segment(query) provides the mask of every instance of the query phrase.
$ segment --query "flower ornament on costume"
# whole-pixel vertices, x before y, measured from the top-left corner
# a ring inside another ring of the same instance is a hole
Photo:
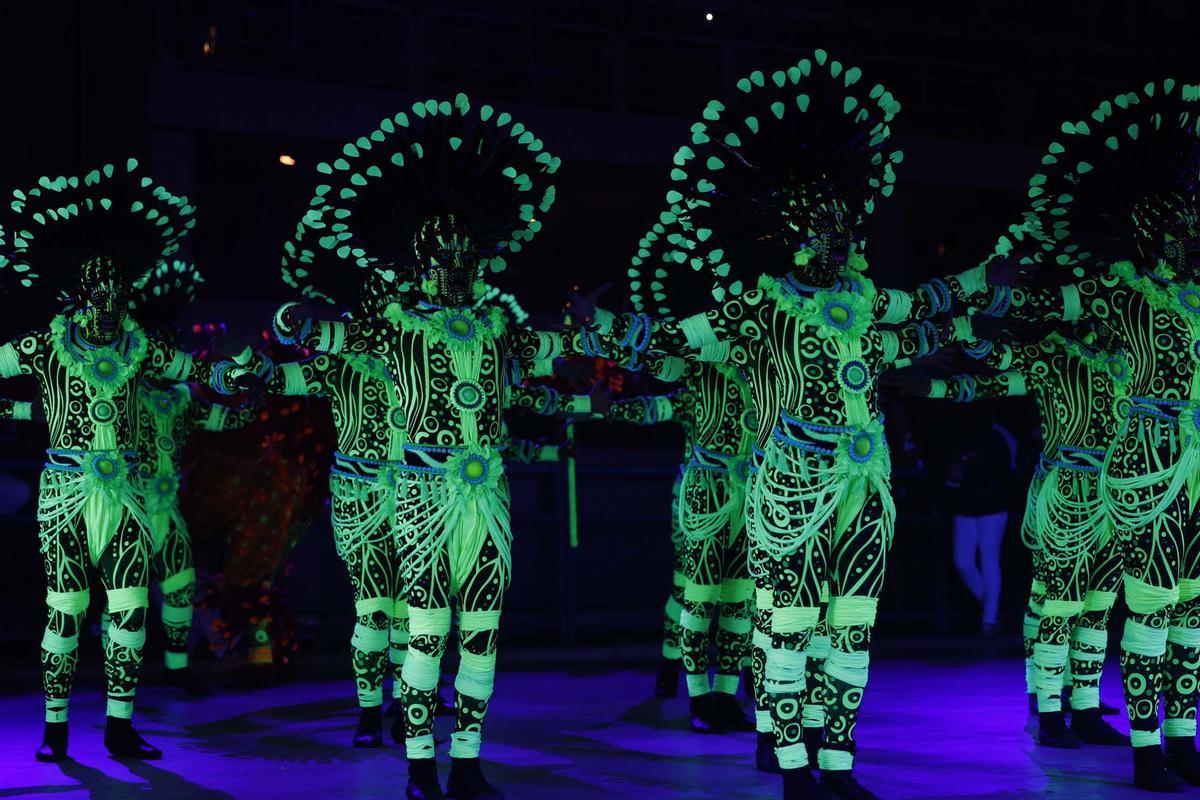
[[[486,397],[483,388],[477,381],[469,380],[457,380],[451,389],[451,400],[460,411],[475,412],[481,409],[485,403]]]
[[[446,475],[447,487],[452,495],[470,499],[476,492],[485,494],[497,488],[503,474],[503,463],[500,455],[496,450],[489,448],[466,448],[451,457],[446,464]]]
[[[871,376],[866,364],[858,359],[852,359],[843,364],[839,372],[839,381],[842,387],[852,392],[859,393],[863,392],[869,387]]]
[[[862,477],[873,481],[889,479],[891,467],[883,425],[880,420],[874,420],[860,428],[852,429],[841,440],[838,445],[836,458],[847,475],[854,477]]]

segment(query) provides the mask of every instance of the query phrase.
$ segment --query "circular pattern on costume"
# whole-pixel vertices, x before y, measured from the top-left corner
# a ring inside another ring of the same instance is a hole
[[[876,446],[874,438],[868,431],[863,430],[855,433],[851,436],[848,446],[849,457],[856,463],[866,463],[872,459]]]
[[[837,300],[832,300],[826,303],[822,311],[823,317],[826,323],[839,330],[847,330],[853,326],[855,321],[854,311],[848,303]]]
[[[1184,309],[1191,313],[1200,315],[1200,292],[1192,288],[1181,289],[1178,295],[1179,300]]]
[[[176,442],[172,437],[165,435],[158,435],[155,440],[155,446],[157,450],[165,454],[173,454],[176,448]]]
[[[114,357],[106,354],[102,354],[96,356],[91,363],[91,368],[92,376],[98,381],[103,384],[113,383],[119,377],[120,371],[120,366]]]
[[[1128,376],[1128,367],[1124,359],[1118,355],[1110,355],[1106,360],[1108,371],[1111,377],[1117,381],[1124,381]]]
[[[758,416],[756,408],[751,407],[744,411],[742,415],[741,422],[744,429],[749,432],[757,432],[758,426]]]
[[[862,360],[854,359],[843,364],[839,373],[839,380],[844,388],[857,393],[862,392],[869,386],[869,373],[866,365]]]
[[[486,398],[482,387],[478,382],[470,380],[458,380],[452,385],[450,394],[452,402],[459,411],[474,412],[480,410],[484,405]]]
[[[105,453],[94,455],[90,463],[90,470],[93,475],[103,481],[111,481],[120,477],[121,471],[121,465],[113,455]]]
[[[460,314],[453,314],[446,317],[445,324],[447,332],[451,338],[460,341],[469,341],[474,337],[476,329],[476,324],[470,317]]]
[[[389,410],[387,416],[387,423],[390,428],[397,431],[403,431],[407,430],[407,418],[403,407],[396,406]]]
[[[179,484],[177,478],[171,475],[163,475],[157,477],[153,483],[153,489],[156,495],[160,498],[168,498],[172,496],[177,492]]]
[[[161,413],[170,413],[173,409],[175,404],[173,395],[165,392],[155,393],[154,400],[155,409]]]
[[[113,402],[105,398],[94,398],[89,405],[88,412],[89,419],[94,423],[102,425],[111,424],[114,422],[117,416],[117,407]]]
[[[473,486],[481,485],[487,480],[489,468],[488,460],[481,455],[473,453],[466,456],[461,463],[459,469],[461,479],[466,483]]]

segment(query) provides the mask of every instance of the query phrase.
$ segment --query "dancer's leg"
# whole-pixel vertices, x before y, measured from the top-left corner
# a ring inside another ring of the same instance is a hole
[[[952,519],[953,559],[955,567],[963,583],[977,601],[983,602],[983,578],[977,562],[980,541],[978,521],[978,517],[955,514]]]
[[[979,542],[980,573],[982,580],[982,623],[986,626],[994,626],[998,623],[999,604],[1001,588],[1001,564],[1000,557],[1002,543],[1008,520],[1008,512],[999,513],[977,518],[976,525]]]

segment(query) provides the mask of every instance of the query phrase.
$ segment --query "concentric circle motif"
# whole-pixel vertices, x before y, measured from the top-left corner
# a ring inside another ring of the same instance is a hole
[[[117,409],[115,404],[110,400],[103,398],[96,398],[91,401],[88,410],[89,417],[94,424],[110,424],[114,422],[117,416]]]
[[[852,436],[850,441],[848,450],[851,459],[857,463],[867,463],[872,457],[876,447],[875,440],[868,431],[859,431]]]
[[[840,372],[841,383],[848,389],[855,392],[863,392],[869,384],[869,374],[865,363],[859,360],[850,360],[843,365]]]
[[[174,453],[176,446],[176,442],[172,437],[164,435],[156,436],[155,445],[160,452],[169,454]]]
[[[154,490],[158,497],[165,498],[172,496],[176,491],[178,487],[178,482],[174,477],[165,475],[157,478],[154,482]]]
[[[823,310],[824,319],[830,325],[839,330],[848,330],[854,323],[854,313],[852,308],[846,303],[834,300],[827,303]]]
[[[451,393],[452,401],[459,410],[474,412],[483,407],[485,400],[484,392],[481,385],[475,381],[465,380],[459,380],[452,386]]]
[[[757,410],[753,408],[745,410],[742,416],[742,425],[745,430],[751,432],[756,432],[758,428],[758,417]]]
[[[119,368],[115,359],[110,356],[102,355],[94,359],[91,366],[93,376],[98,380],[102,382],[110,382],[116,379],[119,372]]]
[[[488,464],[486,459],[479,455],[471,454],[462,461],[460,468],[460,476],[463,481],[471,485],[480,485],[486,481],[488,474]]]
[[[474,336],[476,327],[474,321],[468,317],[463,315],[452,315],[446,318],[446,329],[451,338],[461,341],[470,341]]]
[[[113,456],[105,454],[101,454],[94,457],[91,463],[91,470],[94,475],[102,480],[107,481],[113,480],[119,477],[120,473],[120,465]]]
[[[1109,373],[1114,379],[1119,381],[1124,379],[1127,375],[1127,366],[1123,358],[1115,355],[1107,357],[1107,364]]]
[[[399,431],[403,431],[407,429],[407,419],[403,408],[399,407],[395,407],[389,410],[387,418],[388,425],[394,430]]]

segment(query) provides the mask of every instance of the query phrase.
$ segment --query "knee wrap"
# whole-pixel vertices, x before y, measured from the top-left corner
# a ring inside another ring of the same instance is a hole
[[[1179,600],[1182,602],[1194,599],[1200,595],[1200,580],[1188,578],[1184,578],[1179,581]]]
[[[164,595],[170,594],[178,591],[184,588],[194,585],[195,581],[195,572],[193,568],[188,568],[172,575],[160,582],[160,589]]]
[[[1108,636],[1106,632],[1108,631],[1076,626],[1071,633],[1071,644],[1083,645],[1102,650],[1107,647]]]
[[[765,651],[771,647],[771,637],[759,628],[753,627],[751,642],[753,647]]]
[[[194,613],[192,606],[175,606],[164,603],[161,610],[161,617],[164,625],[175,626],[189,625],[193,617]]]
[[[56,611],[72,616],[82,614],[88,609],[90,594],[87,590],[68,592],[47,591],[46,600],[47,606]]]
[[[823,666],[823,671],[826,675],[849,685],[861,688],[867,684],[869,665],[869,653],[865,651],[847,652],[832,648]]]
[[[803,652],[779,648],[772,648],[767,651],[764,673],[764,688],[770,693],[798,693],[804,690],[806,683],[806,657]]]
[[[139,649],[144,646],[146,639],[146,631],[144,626],[140,627],[136,630],[130,631],[113,624],[109,629],[108,634],[108,639],[111,644],[125,647],[131,649]]]
[[[681,605],[675,597],[671,595],[668,599],[665,605],[664,612],[666,617],[674,622],[678,623],[683,610]]]
[[[41,648],[47,652],[54,654],[64,654],[72,652],[76,650],[78,646],[78,634],[70,636],[63,636],[48,629],[44,633],[41,644]]]
[[[696,615],[685,609],[682,613],[679,620],[680,625],[686,630],[701,633],[708,633],[711,623],[711,617],[705,617]]]
[[[107,603],[107,609],[109,613],[114,615],[121,612],[148,607],[148,589],[144,587],[128,587],[126,588],[110,589],[106,591]]]
[[[828,658],[831,651],[832,643],[831,637],[827,636],[812,636],[809,641],[806,651],[808,658],[813,659],[822,660]]]
[[[735,635],[744,635],[750,632],[752,628],[752,619],[741,617],[735,617],[730,615],[722,614],[718,620],[718,624],[719,628]]]
[[[773,609],[774,601],[772,589],[759,587],[755,589],[754,595],[755,601],[755,608],[761,610],[768,610]]]
[[[873,626],[876,619],[878,600],[874,598],[859,596],[834,596],[829,599],[828,620],[830,626],[836,628],[855,626]]]
[[[1085,605],[1084,601],[1069,601],[1065,600],[1047,599],[1043,605],[1042,613],[1043,617],[1054,617],[1067,618],[1076,616],[1084,610]]]
[[[448,635],[450,628],[450,611],[449,607],[443,608],[428,609],[413,607],[409,608],[409,628],[411,636],[431,636],[444,637]]]
[[[1178,585],[1168,588],[1154,586],[1128,574],[1122,576],[1125,590],[1126,602],[1131,612],[1135,614],[1150,614],[1178,603],[1180,595],[1180,589]]]
[[[815,627],[819,619],[820,609],[816,607],[781,607],[773,609],[771,617],[772,632],[776,634],[783,634],[805,632]]]
[[[416,690],[422,692],[432,692],[437,688],[440,671],[440,656],[436,657],[416,649],[410,649],[403,665],[402,672],[402,680]]]
[[[468,697],[483,701],[489,700],[493,692],[495,675],[496,653],[491,653],[484,655],[472,653],[464,649],[460,653],[460,663],[455,682],[456,691]]]
[[[722,594],[722,589],[721,584],[700,584],[690,581],[685,585],[684,592],[684,596],[685,600],[697,603],[715,604],[721,600]]]
[[[385,629],[376,629],[356,622],[351,642],[352,647],[367,652],[382,652],[389,647],[389,631]]]
[[[720,586],[720,600],[725,603],[741,603],[750,600],[755,594],[754,582],[749,579],[724,579]]]
[[[1113,591],[1090,590],[1085,593],[1083,604],[1083,612],[1102,611],[1107,611],[1111,609],[1115,603],[1117,593]]]
[[[1175,645],[1188,648],[1200,648],[1200,629],[1179,627],[1172,624],[1168,629],[1167,637],[1167,641]]]
[[[372,597],[355,600],[355,610],[356,616],[361,617],[369,616],[376,613],[382,613],[391,618],[395,603],[394,599],[389,597]]]
[[[1123,650],[1150,658],[1157,658],[1165,655],[1168,632],[1166,628],[1152,628],[1132,619],[1127,619],[1125,625],[1121,646]]]
[[[459,628],[462,633],[484,632],[498,630],[501,611],[464,611],[459,614]]]

